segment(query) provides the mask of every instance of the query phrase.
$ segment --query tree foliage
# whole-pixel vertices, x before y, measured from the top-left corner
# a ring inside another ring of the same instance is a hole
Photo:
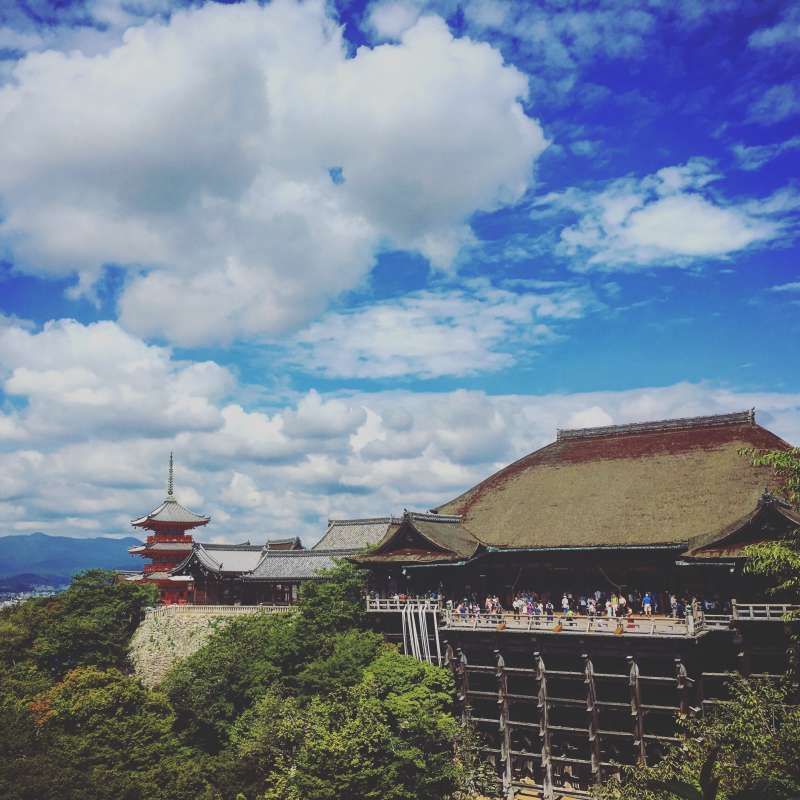
[[[663,760],[653,767],[626,768],[622,784],[610,780],[598,795],[603,800],[767,800],[789,800],[800,795],[800,708],[788,704],[790,688],[755,680],[735,679],[731,687],[732,701],[717,706],[713,714],[706,719],[682,721],[685,737],[681,743],[670,748]]]
[[[476,760],[451,712],[453,688],[449,672],[403,656],[366,627],[363,606],[364,574],[344,563],[325,576],[327,580],[305,585],[297,615],[250,615],[218,629],[198,652],[176,666],[159,689],[148,689],[126,672],[125,651],[144,608],[155,600],[147,589],[115,581],[109,573],[91,572],[78,577],[68,591],[54,600],[28,602],[0,617],[0,798],[11,800],[289,800],[400,800],[444,798],[475,782]]]
[[[788,502],[795,507],[800,507],[800,448],[791,448],[784,450],[762,450],[750,448],[740,450],[742,455],[749,458],[754,466],[765,466],[773,469],[781,482],[777,492]]]
[[[791,603],[800,603],[800,539],[796,530],[793,535],[783,540],[756,544],[746,548],[745,553],[748,559],[746,570],[751,573],[765,578],[771,585],[769,589],[770,593]],[[746,450],[742,451],[754,465],[772,467],[780,477],[781,481],[779,492],[785,499],[796,507],[800,507],[800,449],[794,448],[782,451]]]
[[[315,695],[303,703],[297,698],[282,699],[273,693],[268,693],[235,724],[230,740],[245,771],[242,789],[262,785],[261,800],[333,800],[349,797],[371,800],[438,800],[454,790],[457,774],[452,752],[459,726],[449,712],[452,688],[448,673],[401,656],[393,648],[384,650],[365,670],[359,683],[328,695]]]

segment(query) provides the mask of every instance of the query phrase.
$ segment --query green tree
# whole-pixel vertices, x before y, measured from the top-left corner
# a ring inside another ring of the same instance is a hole
[[[757,544],[746,548],[745,553],[748,559],[746,571],[766,578],[772,585],[769,592],[792,603],[800,603],[800,541],[797,530],[793,535],[783,540]],[[800,506],[800,449],[794,448],[785,451],[743,450],[742,453],[749,458],[754,465],[772,467],[781,481],[778,491],[785,499],[796,507]]]
[[[118,580],[113,572],[102,570],[90,570],[76,576],[68,589],[53,602],[51,622],[38,632],[32,647],[35,657],[42,667],[59,676],[76,666],[85,665],[123,668],[127,660],[127,649],[131,636],[140,622],[145,608],[156,603],[156,587]]]
[[[460,729],[451,713],[452,683],[449,673],[398,654],[394,648],[384,648],[356,685],[325,696],[315,696],[303,703],[299,698],[284,699],[272,693],[266,695],[234,725],[230,738],[243,772],[241,782],[247,797],[260,787],[264,800],[337,800],[351,797],[366,800],[439,800],[456,790],[458,773],[454,758],[454,745]]]
[[[632,767],[624,769],[623,782],[609,781],[597,795],[603,800],[766,800],[789,800],[800,795],[800,708],[789,704],[789,688],[762,681],[736,679],[731,687],[732,700],[715,707],[715,712],[705,719],[681,721],[686,735],[681,743],[670,747],[663,760],[653,767]]]
[[[223,750],[232,723],[264,693],[271,690],[283,696],[327,693],[358,683],[364,668],[376,655],[382,640],[378,635],[362,629],[366,620],[363,605],[364,576],[362,571],[345,562],[324,573],[327,580],[307,583],[303,588],[297,614],[289,616],[254,615],[234,622],[215,633],[201,649],[174,667],[163,683],[178,716],[178,724],[188,741],[213,754]]]
[[[224,746],[230,727],[237,717],[271,687],[280,689],[285,675],[284,668],[292,662],[296,647],[294,636],[295,620],[288,616],[254,615],[237,620],[215,632],[201,649],[174,667],[162,685],[176,711],[178,728],[186,740],[210,753],[216,753]]]
[[[749,458],[754,466],[764,466],[772,468],[780,481],[779,494],[794,507],[800,507],[800,448],[791,448],[784,450],[762,450],[750,448],[739,451],[743,455]]]
[[[180,744],[173,732],[174,715],[164,694],[146,689],[137,681],[113,669],[104,671],[93,667],[81,667],[72,671],[60,682],[22,707],[5,707],[4,721],[12,721],[19,744],[0,770],[0,795],[9,800],[132,800],[187,800],[210,795],[210,788],[202,774],[202,757]]]

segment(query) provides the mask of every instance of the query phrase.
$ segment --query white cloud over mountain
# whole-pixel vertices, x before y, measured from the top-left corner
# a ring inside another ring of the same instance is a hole
[[[426,17],[404,33],[401,43],[361,49],[349,58],[340,30],[321,2],[276,1],[269,6],[211,4],[127,30],[120,45],[96,56],[52,51],[30,54],[16,65],[11,82],[0,89],[0,197],[4,213],[0,233],[22,269],[49,275],[81,275],[80,289],[88,289],[106,264],[120,264],[130,269],[118,310],[127,330],[188,345],[284,332],[314,317],[332,297],[362,281],[382,246],[420,251],[437,268],[448,269],[462,244],[470,240],[469,215],[517,201],[530,184],[534,161],[547,145],[540,126],[522,108],[528,80],[489,45],[452,37],[441,19]]]
[[[800,441],[800,394],[746,393],[698,383],[612,392],[536,395],[490,395],[483,391],[418,392],[402,391],[303,393],[274,408],[247,407],[236,399],[242,392],[228,371],[212,362],[181,362],[168,349],[145,344],[112,323],[53,322],[37,333],[8,319],[0,329],[3,391],[15,402],[0,412],[0,533],[41,530],[79,535],[129,532],[129,520],[157,505],[163,495],[168,451],[176,451],[178,493],[182,502],[214,517],[203,536],[232,541],[300,534],[310,543],[322,533],[325,517],[387,514],[407,508],[426,508],[450,498],[499,467],[552,440],[557,428],[731,411],[756,405],[762,422],[791,441]]]

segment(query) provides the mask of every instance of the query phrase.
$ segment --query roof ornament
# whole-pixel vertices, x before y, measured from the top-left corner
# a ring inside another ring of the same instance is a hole
[[[170,452],[169,467],[168,478],[167,495],[168,499],[174,499],[174,470],[173,451]]]

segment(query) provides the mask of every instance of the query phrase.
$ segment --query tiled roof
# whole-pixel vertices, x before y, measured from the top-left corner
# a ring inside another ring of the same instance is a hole
[[[128,552],[132,554],[138,554],[147,551],[160,551],[173,552],[184,551],[189,552],[192,548],[192,542],[156,542],[152,544],[146,544],[130,548]]]
[[[319,570],[333,568],[336,558],[340,558],[345,554],[339,551],[303,550],[301,551],[267,551],[252,572],[242,576],[246,580],[288,580],[292,579],[305,580],[316,577]]]
[[[193,561],[197,561],[208,571],[216,573],[239,573],[251,571],[258,563],[264,553],[264,547],[256,545],[235,545],[194,543],[192,552],[182,563],[175,567],[174,573],[183,569]]]
[[[131,521],[132,526],[148,528],[152,523],[161,524],[176,524],[182,527],[194,527],[208,523],[209,517],[197,514],[181,505],[171,494],[160,505],[146,516]]]
[[[397,528],[403,519],[392,517],[329,520],[327,530],[321,539],[313,546],[311,550],[363,550],[380,542],[391,528]]]
[[[463,515],[464,525],[487,545],[500,548],[619,547],[631,546],[684,545],[693,537],[720,532],[753,510],[765,486],[777,484],[772,469],[753,466],[739,451],[744,448],[787,449],[790,445],[755,422],[752,411],[742,413],[562,432],[556,441],[504,468],[451,501],[436,508],[437,512]]]
[[[273,539],[267,539],[265,547],[271,550],[293,550],[304,549],[301,541],[299,537],[289,537],[291,538]]]
[[[393,527],[373,549],[363,554],[356,554],[352,559],[362,563],[401,562],[416,563],[421,562],[458,561],[471,558],[483,544],[463,524],[462,518],[457,515],[444,515],[406,511],[399,526]]]

